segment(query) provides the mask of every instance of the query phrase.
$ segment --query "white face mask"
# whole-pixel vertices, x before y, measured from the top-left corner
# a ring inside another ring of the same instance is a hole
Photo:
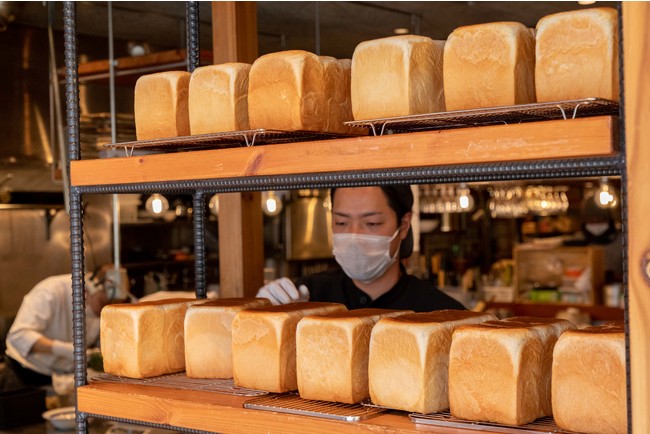
[[[351,279],[359,281],[365,284],[370,283],[382,275],[393,264],[397,257],[399,250],[398,248],[393,256],[390,255],[390,244],[399,232],[398,228],[392,237],[388,236],[372,235],[349,233],[333,233],[333,253],[336,260],[345,272]]]

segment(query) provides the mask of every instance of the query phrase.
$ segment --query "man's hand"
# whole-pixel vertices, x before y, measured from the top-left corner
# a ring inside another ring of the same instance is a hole
[[[270,282],[262,287],[258,292],[256,296],[262,298],[266,298],[270,300],[273,305],[278,305],[309,300],[309,289],[304,285],[300,285],[298,289],[291,280],[285,277]]]

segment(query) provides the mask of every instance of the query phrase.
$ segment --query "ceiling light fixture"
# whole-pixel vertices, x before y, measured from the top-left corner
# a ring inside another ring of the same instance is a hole
[[[145,207],[147,211],[151,216],[156,217],[163,217],[169,208],[169,202],[162,194],[155,193],[150,196],[145,203]]]
[[[597,205],[602,208],[615,208],[618,203],[618,198],[615,190],[608,182],[607,178],[602,178],[598,189],[595,195],[595,200]]]
[[[458,190],[458,194],[459,206],[463,212],[468,212],[473,210],[475,205],[475,201],[471,194],[470,190],[465,183],[461,183]]]
[[[583,6],[595,4],[597,2],[594,0],[579,0],[578,3],[578,4]]]
[[[280,214],[283,209],[283,205],[282,200],[274,191],[262,192],[262,210],[266,216],[276,216]]]
[[[208,204],[211,215],[218,216],[219,210],[219,198],[218,194],[214,194],[210,199]]]
[[[394,34],[399,35],[409,34],[411,29],[402,27],[403,28],[395,28],[393,31]]]

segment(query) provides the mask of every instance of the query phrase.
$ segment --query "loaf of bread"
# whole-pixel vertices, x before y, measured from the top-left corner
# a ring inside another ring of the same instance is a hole
[[[435,41],[428,37],[413,35],[402,35],[361,42],[355,49],[352,59],[352,78],[351,87],[352,111],[355,120],[383,118],[445,111],[445,107],[442,82],[444,41]]]
[[[204,66],[194,69],[189,84],[189,109],[190,129],[192,135],[245,130],[249,130],[248,113],[248,79],[251,65],[244,63],[224,63],[224,64]]]
[[[258,128],[291,131],[307,131],[337,133],[347,133],[351,130],[342,122],[352,120],[350,97],[350,61],[321,56],[303,50],[291,50],[267,54],[258,58],[252,65],[249,77],[248,98],[250,127],[254,130]]]
[[[535,102],[534,66],[535,54],[535,46],[533,32],[521,23],[511,22],[497,22],[456,28],[450,35],[444,49],[444,91],[447,110],[461,110],[529,103]]]
[[[168,71],[141,76],[136,82],[134,97],[134,111],[137,140],[148,140],[190,135],[190,129],[188,103],[189,84],[191,73],[182,71]]]
[[[236,385],[243,387],[281,393],[297,389],[296,366],[296,328],[299,321],[303,316],[348,310],[343,304],[319,302],[301,302],[289,304],[240,310],[235,316],[232,326],[233,377]]]
[[[433,312],[408,314],[393,318],[382,318],[372,330],[368,369],[370,398],[374,404],[395,409],[425,414],[449,409],[448,390],[448,364],[452,333],[457,326],[497,319],[493,315],[457,310],[443,310]]]
[[[539,102],[567,100],[593,97],[619,101],[618,23],[616,10],[612,8],[602,7],[563,12],[541,18],[536,27],[536,56],[535,75],[536,95]]]
[[[265,298],[251,298],[227,298],[208,301],[202,304],[190,306],[187,311],[184,324],[186,373],[188,377],[197,378],[232,378],[232,324],[235,314],[242,309],[265,306],[270,306],[271,302]]]
[[[185,371],[184,336],[184,323],[185,313],[190,305],[204,302],[204,300],[176,299],[169,299],[133,304],[115,304],[104,307],[101,312],[100,339],[101,350],[105,372],[114,375],[135,378],[144,378]]]
[[[547,318],[515,317],[509,319],[459,327],[453,332],[449,364],[449,398],[451,414],[455,417],[468,420],[493,422],[510,425],[522,425],[552,414],[551,395],[551,374],[553,347],[559,336],[565,331],[576,327],[567,320]]]
[[[577,330],[568,331],[561,336],[556,345],[553,356],[552,385],[552,397],[553,417],[558,427],[564,430],[602,434],[622,434],[628,432],[627,417],[625,332],[623,323],[618,322]]]
[[[368,386],[368,365],[369,343],[372,329],[376,322],[382,318],[402,315],[413,311],[366,308],[349,311],[307,316],[299,322],[296,332],[296,349],[298,390],[301,398],[308,399],[339,402],[351,404],[359,402],[369,397]]]

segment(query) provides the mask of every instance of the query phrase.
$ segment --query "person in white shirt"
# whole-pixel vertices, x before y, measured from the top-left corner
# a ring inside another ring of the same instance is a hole
[[[0,389],[12,389],[18,386],[27,387],[36,387],[52,384],[52,375],[73,372],[73,366],[72,275],[66,274],[49,277],[41,281],[25,296],[7,336],[6,346],[4,379],[0,379]],[[100,328],[100,311],[106,305],[124,297],[121,291],[107,273],[111,266],[104,266],[86,282],[86,341],[88,348],[98,342]],[[15,376],[11,380],[5,377],[11,374]]]

